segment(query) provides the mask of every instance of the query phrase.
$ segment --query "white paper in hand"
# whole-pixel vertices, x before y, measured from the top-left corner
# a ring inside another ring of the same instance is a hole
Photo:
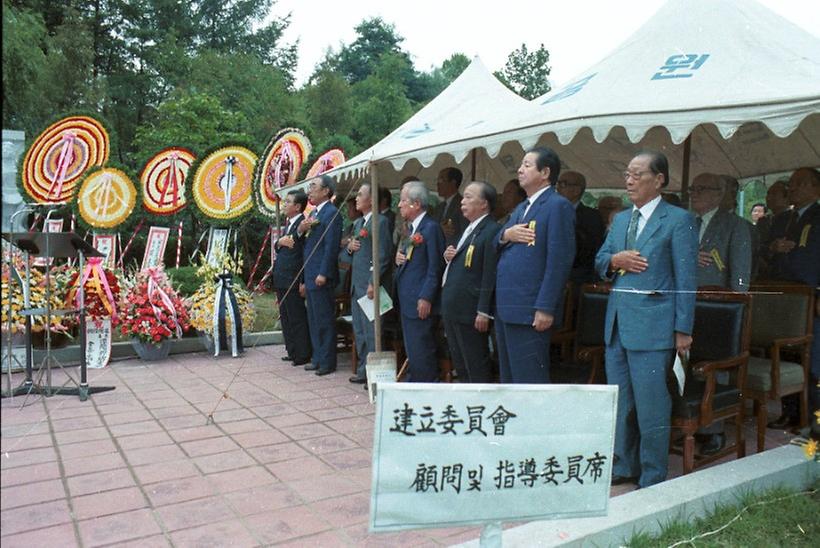
[[[686,374],[685,370],[688,365],[688,352],[684,354],[683,358],[677,353],[675,354],[675,358],[673,366],[673,372],[675,375],[677,382],[679,395],[682,396],[684,392]]]
[[[374,300],[369,298],[366,294],[359,299],[357,301],[362,310],[370,322],[374,321],[375,316],[374,309]],[[384,314],[391,309],[393,302],[389,295],[383,287],[380,287],[380,315]]]

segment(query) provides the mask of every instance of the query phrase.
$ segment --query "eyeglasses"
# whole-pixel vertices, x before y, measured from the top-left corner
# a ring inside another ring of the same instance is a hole
[[[710,191],[716,192],[722,190],[718,187],[694,186],[696,187],[691,187],[690,192],[693,193],[698,193]]]
[[[634,172],[624,171],[622,174],[624,179],[628,179],[637,180],[647,173],[651,173],[651,171],[645,170],[647,171]]]

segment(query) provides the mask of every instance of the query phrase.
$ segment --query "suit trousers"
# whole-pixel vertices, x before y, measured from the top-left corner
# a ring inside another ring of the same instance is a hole
[[[611,342],[605,349],[605,364],[608,383],[618,385],[618,394],[613,475],[625,477],[639,477],[639,487],[646,487],[664,481],[667,475],[669,444],[671,425],[671,398],[667,386],[667,371],[674,355],[674,349],[655,351],[626,350],[621,344],[617,322],[613,331]]]
[[[473,324],[464,323],[444,318],[444,327],[452,360],[458,374],[458,381],[468,383],[492,383],[492,371],[489,347],[489,332],[482,333],[476,330]]]
[[[541,332],[536,331],[531,325],[510,323],[496,320],[496,332],[498,347],[500,378],[500,383],[517,383],[545,384],[550,382],[550,349],[551,329]]]
[[[334,371],[337,365],[336,346],[336,337],[334,288],[325,286],[307,291],[307,298],[308,318],[310,330],[310,337],[313,348],[312,363],[321,370],[325,371],[329,370]]]
[[[410,382],[439,382],[439,373],[436,355],[436,343],[434,331],[438,317],[431,315],[425,319],[411,318],[401,315],[404,345],[409,362],[406,376],[406,380]]]
[[[375,351],[375,337],[374,322],[368,320],[366,315],[357,301],[366,294],[366,290],[359,290],[354,288],[351,301],[351,310],[353,321],[353,326],[358,360],[356,374],[360,378],[366,378],[366,371],[367,353]]]
[[[277,287],[276,292],[279,304],[280,317],[287,354],[297,362],[306,362],[311,356],[312,350],[305,299],[299,295],[298,287],[296,284],[289,290]]]

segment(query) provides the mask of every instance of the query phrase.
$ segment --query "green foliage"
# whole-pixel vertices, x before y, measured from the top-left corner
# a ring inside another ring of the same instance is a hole
[[[820,530],[820,522],[817,518],[820,513],[820,495],[818,491],[819,483],[815,482],[811,490],[800,492],[776,489],[758,494],[748,494],[738,497],[737,504],[729,504],[718,507],[710,514],[691,523],[677,522],[666,524],[661,535],[637,534],[626,544],[633,548],[668,546],[678,543],[684,546],[702,547],[713,546],[815,546]]]
[[[167,268],[166,272],[171,280],[174,288],[178,290],[183,297],[189,297],[195,293],[201,284],[201,282],[196,273],[197,267],[193,266],[182,266],[179,268]]]
[[[314,138],[322,139],[333,133],[347,134],[351,129],[353,108],[351,87],[341,74],[328,70],[322,70],[315,75],[311,83],[301,91],[307,106],[307,118],[315,134]]]
[[[548,92],[551,88],[548,78],[551,70],[549,64],[549,53],[543,44],[530,53],[525,43],[519,48],[510,53],[503,69],[495,74],[501,82],[513,91],[526,99],[531,100]]]
[[[247,124],[245,113],[232,111],[224,107],[217,98],[206,94],[198,93],[191,94],[181,93],[164,102],[159,106],[153,119],[137,127],[134,142],[136,149],[140,151],[137,163],[141,168],[150,157],[163,148],[174,145],[187,147],[194,151],[198,156],[206,150],[213,148],[216,143],[224,141],[247,141],[251,139],[243,130]]]

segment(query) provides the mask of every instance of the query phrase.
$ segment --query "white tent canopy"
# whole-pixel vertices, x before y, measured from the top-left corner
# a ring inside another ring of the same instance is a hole
[[[399,177],[413,173],[429,183],[441,167],[458,164],[469,176],[470,151],[476,149],[476,176],[500,186],[515,172],[523,150],[539,143],[555,148],[566,168],[584,172],[590,187],[622,187],[620,173],[638,148],[662,149],[670,159],[671,189],[679,189],[684,162],[693,172],[710,171],[744,177],[788,170],[804,165],[820,165],[820,40],[751,0],[670,0],[624,44],[565,86],[528,103],[503,87],[477,59],[440,95],[383,140],[330,173],[337,176],[362,176],[370,163],[377,165],[382,183],[396,186]],[[683,143],[689,138],[691,157],[685,162]]]
[[[482,142],[489,129],[497,127],[500,121],[515,119],[531,107],[529,103],[499,82],[477,56],[457,79],[429,103],[399,127],[379,142],[328,174],[341,178],[354,178],[363,176],[371,161],[379,164],[381,180],[390,186],[396,186],[402,176],[434,173],[424,180],[435,179],[435,173],[443,167],[459,165],[469,174],[472,160],[469,156],[475,140]],[[479,168],[485,175],[488,169],[495,169],[499,173],[514,174],[518,164],[508,167],[494,161],[495,167],[486,164],[487,154],[475,160],[482,164]],[[496,148],[489,150],[491,157],[498,157],[501,142]]]

